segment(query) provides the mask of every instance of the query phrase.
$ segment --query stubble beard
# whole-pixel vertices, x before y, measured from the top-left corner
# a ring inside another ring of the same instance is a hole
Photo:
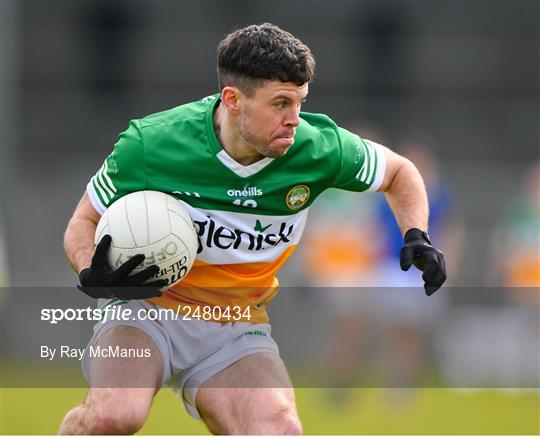
[[[252,132],[251,129],[239,120],[238,119],[237,125],[237,129],[242,139],[261,155],[265,157],[273,158],[281,156],[284,154],[279,150],[274,150],[270,148],[270,143],[267,143],[260,140],[255,133]]]

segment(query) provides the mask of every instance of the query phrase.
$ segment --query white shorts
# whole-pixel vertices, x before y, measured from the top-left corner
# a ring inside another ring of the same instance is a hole
[[[158,320],[140,319],[135,317],[139,311],[162,308],[144,300],[118,301],[100,299],[97,304],[101,307],[113,304],[132,309],[133,320],[121,320],[115,319],[97,323],[94,327],[94,333],[87,347],[96,345],[101,335],[112,327],[120,325],[137,327],[149,335],[159,347],[163,358],[163,375],[162,384],[168,385],[183,401],[186,409],[193,418],[200,419],[200,415],[196,407],[195,398],[199,387],[209,378],[245,356],[261,352],[273,354],[279,356],[278,346],[271,336],[271,328],[269,324],[253,324],[242,322],[215,322],[192,319],[184,321],[181,316],[176,320],[168,320],[162,317]],[[88,381],[89,354],[85,352],[82,362],[83,374]]]

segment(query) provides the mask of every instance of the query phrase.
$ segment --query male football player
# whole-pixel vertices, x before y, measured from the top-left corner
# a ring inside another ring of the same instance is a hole
[[[154,396],[165,383],[178,392],[191,416],[202,419],[212,433],[224,434],[300,434],[301,430],[292,385],[271,333],[266,307],[278,291],[276,272],[294,250],[300,239],[311,203],[326,189],[332,187],[361,192],[384,191],[404,236],[400,267],[406,271],[413,264],[424,271],[425,291],[431,295],[446,279],[443,254],[433,246],[427,234],[428,202],[422,178],[412,163],[383,146],[361,138],[339,127],[326,115],[301,112],[315,69],[315,60],[307,46],[287,32],[269,23],[245,27],[230,34],[218,45],[217,62],[220,93],[131,122],[116,143],[113,151],[90,182],[65,232],[65,250],[70,263],[79,275],[80,289],[99,300],[101,305],[123,305],[136,311],[158,307],[177,309],[195,314],[200,307],[221,307],[224,316],[217,320],[109,320],[97,324],[83,360],[83,370],[90,386],[85,402],[68,413],[60,428],[61,434],[134,433],[143,426]],[[159,280],[158,266],[151,266],[136,275],[128,275],[145,258],[137,256],[115,270],[105,259],[112,239],[107,235],[94,247],[94,233],[101,214],[122,195],[141,190],[158,190],[175,196],[189,212],[199,238],[198,256],[193,268],[180,284],[161,292],[166,283]],[[97,347],[148,351],[141,357],[96,356]],[[240,306],[242,320],[225,311]]]

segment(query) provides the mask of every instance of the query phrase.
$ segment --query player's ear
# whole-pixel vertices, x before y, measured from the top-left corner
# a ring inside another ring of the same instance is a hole
[[[225,107],[230,111],[235,114],[239,113],[240,99],[240,92],[237,87],[227,86],[222,89],[221,94],[221,100]]]

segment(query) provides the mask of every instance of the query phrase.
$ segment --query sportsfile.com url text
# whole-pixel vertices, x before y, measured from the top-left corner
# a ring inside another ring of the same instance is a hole
[[[131,308],[127,308],[122,306],[107,306],[103,308],[70,308],[66,309],[56,308],[43,308],[41,311],[41,320],[54,324],[65,321],[94,321],[103,323],[112,320],[126,321],[137,320],[158,320],[162,321],[169,320],[190,320],[194,319],[208,321],[249,321],[251,318],[250,307],[243,308],[236,306],[222,308],[217,306],[192,307],[179,305],[176,310],[165,308],[140,308],[134,312]]]

